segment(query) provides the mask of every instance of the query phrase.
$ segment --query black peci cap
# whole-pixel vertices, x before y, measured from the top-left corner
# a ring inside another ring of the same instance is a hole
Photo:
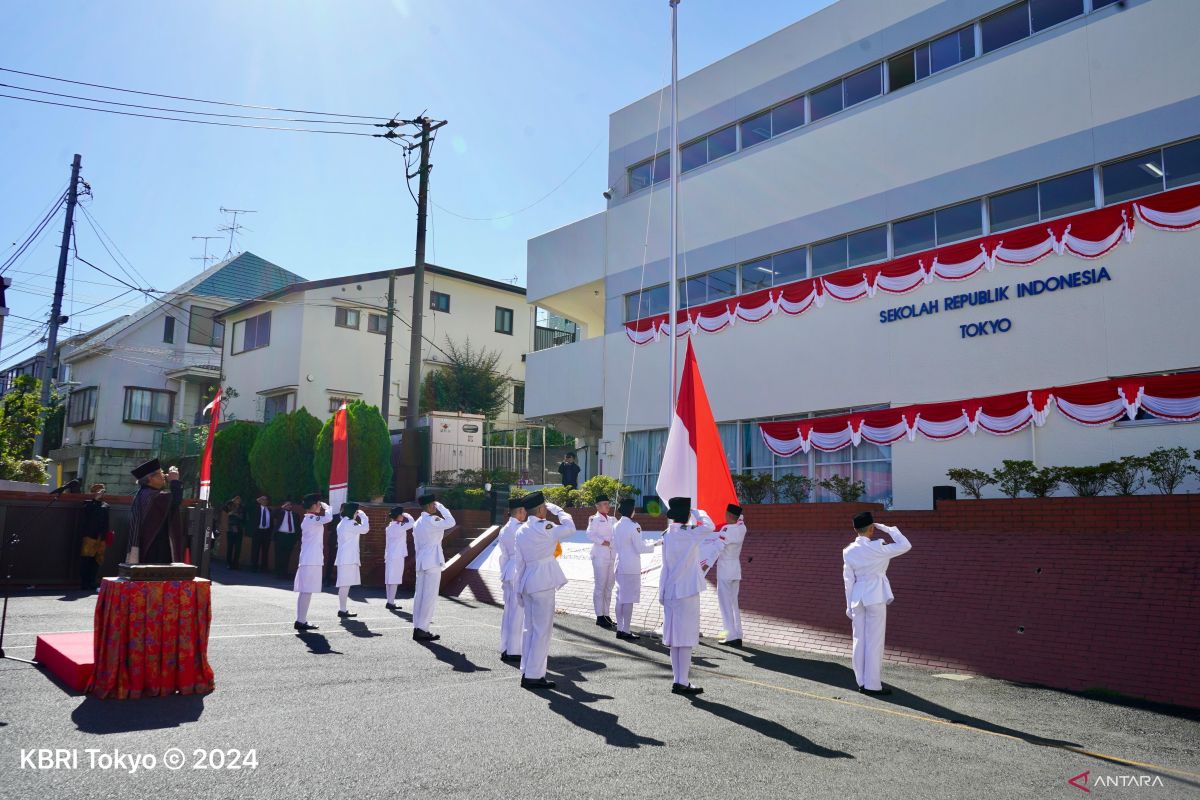
[[[691,507],[691,498],[682,497],[669,498],[667,515],[668,519],[677,523],[686,524],[689,518]]]
[[[131,471],[134,478],[139,480],[162,469],[161,463],[159,459],[155,458],[141,464]]]
[[[853,519],[853,526],[856,530],[869,527],[874,523],[872,512],[866,511],[855,515]]]

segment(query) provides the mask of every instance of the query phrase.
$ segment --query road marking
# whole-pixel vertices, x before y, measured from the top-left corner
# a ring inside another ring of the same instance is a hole
[[[720,672],[714,669],[696,666],[692,670],[751,685],[802,696],[810,699],[841,704],[867,711],[886,714],[949,727],[958,730],[967,730],[1031,744],[1036,744],[1027,738],[997,731],[991,731],[973,726],[929,716],[899,711],[893,708],[865,704],[740,677]],[[1180,769],[1122,758],[1070,745],[1047,742],[1041,746],[1152,771],[1159,771],[1199,779],[1200,774]],[[664,662],[636,653],[632,653],[611,647],[590,645],[558,639],[563,643],[586,649],[616,654],[665,666]]]

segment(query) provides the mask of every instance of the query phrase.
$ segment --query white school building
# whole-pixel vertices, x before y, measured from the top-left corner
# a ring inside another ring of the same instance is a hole
[[[1157,387],[1169,375],[1200,369],[1194,307],[1200,292],[1200,78],[1194,52],[1200,4],[1184,0],[843,0],[679,81],[679,298],[733,470],[853,478],[867,484],[867,499],[920,510],[951,467],[995,468],[1005,459],[1031,459],[1041,466],[1087,465],[1174,445],[1200,449],[1200,422],[1175,421],[1195,405]],[[668,420],[668,344],[669,91],[668,87],[610,115],[607,208],[534,239],[528,245],[528,301],[578,323],[578,340],[528,354],[526,414],[594,441],[599,469],[653,492]],[[859,413],[839,420],[847,436],[802,420]],[[680,48],[687,49],[687,4],[681,5]],[[758,423],[775,420],[773,446],[765,440]],[[892,428],[870,414],[891,409]]]

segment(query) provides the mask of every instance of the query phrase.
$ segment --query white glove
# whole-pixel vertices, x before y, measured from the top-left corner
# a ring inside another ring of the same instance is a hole
[[[133,564],[139,564],[139,546],[135,546],[131,548],[129,556],[128,563]]]
[[[853,616],[852,609],[848,607],[845,612],[847,617],[853,620]]]

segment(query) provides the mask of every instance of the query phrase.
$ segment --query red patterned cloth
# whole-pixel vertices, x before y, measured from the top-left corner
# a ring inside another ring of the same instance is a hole
[[[94,669],[87,691],[99,698],[134,699],[179,693],[186,695],[207,693],[214,689],[214,674],[207,660],[207,648],[211,619],[211,582],[200,578],[184,581],[133,581],[105,577],[102,583],[94,618]]]

